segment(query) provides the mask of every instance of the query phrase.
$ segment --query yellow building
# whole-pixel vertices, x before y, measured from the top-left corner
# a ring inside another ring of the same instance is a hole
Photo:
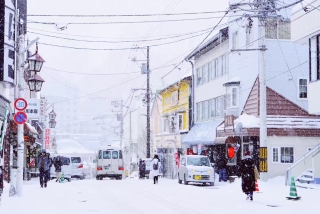
[[[192,81],[190,76],[188,76],[162,90],[159,94],[162,100],[162,111],[158,123],[160,123],[160,132],[156,135],[155,140],[157,149],[168,149],[181,148],[181,144],[183,136],[189,131],[190,117],[192,113],[190,109],[191,103],[190,104],[191,89],[191,85]]]

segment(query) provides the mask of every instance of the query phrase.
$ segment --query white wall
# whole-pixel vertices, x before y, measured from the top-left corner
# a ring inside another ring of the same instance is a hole
[[[316,146],[320,143],[320,138],[314,137],[269,137],[267,138],[268,146],[268,177],[270,178],[278,176],[282,176],[285,175],[286,171],[291,164],[292,166],[292,163],[274,163],[272,162],[273,158],[273,152],[272,148],[287,147],[294,147],[294,161],[296,161],[306,154],[308,150],[306,149],[311,148],[312,148]]]
[[[313,1],[308,0],[311,4],[309,7],[305,0],[304,2],[304,6],[308,7],[311,12],[305,13],[300,4],[296,5],[295,7],[291,18],[292,24],[291,33],[292,31],[292,40],[295,42],[307,43],[309,38],[315,34],[319,34],[320,32],[320,22],[315,20],[320,20],[320,14],[319,10],[314,8],[314,7],[318,7],[320,4],[320,0],[311,0]]]
[[[243,108],[250,93],[252,87],[258,75],[259,69],[258,51],[240,51],[238,52],[233,52],[229,54],[229,80],[237,77],[240,79],[239,108],[239,114],[241,113]],[[259,38],[258,31],[258,23],[257,19],[252,19],[254,20],[253,25],[251,32],[253,33],[252,40],[252,44],[246,47],[246,29],[238,25],[238,23],[234,23],[229,26],[229,43],[230,51],[232,48],[232,34],[236,31],[238,31],[238,43],[239,41],[238,49],[255,49],[259,47],[258,42],[259,41],[253,42]]]
[[[220,77],[219,77],[214,80],[212,80],[199,86],[197,86],[195,82],[194,95],[194,102],[195,104],[202,101],[207,100],[226,94],[226,90],[223,86],[223,84],[227,82],[228,78],[228,74],[225,75]],[[195,65],[195,76],[197,75],[196,70],[202,66],[208,63],[222,55],[228,52],[229,47],[228,40],[219,45],[202,56],[196,60]],[[195,107],[196,109],[196,104]]]
[[[266,66],[265,65],[266,73],[266,82],[267,86],[279,93],[288,99],[301,107],[306,110],[308,110],[308,99],[300,99],[298,95],[299,95],[299,85],[298,78],[303,78],[309,80],[309,65],[308,61],[309,59],[309,52],[308,47],[300,44],[296,44],[288,40],[276,40],[266,39],[266,47],[269,49],[265,52]],[[299,65],[303,63],[303,65]]]

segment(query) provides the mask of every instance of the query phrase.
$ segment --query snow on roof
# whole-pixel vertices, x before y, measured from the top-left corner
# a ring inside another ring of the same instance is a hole
[[[320,119],[303,117],[281,116],[268,116],[267,119],[267,128],[279,128],[298,129],[320,129]],[[244,129],[245,128],[259,128],[260,126],[260,118],[252,115],[251,115],[244,114],[240,116],[234,121],[234,125],[235,127],[240,123],[242,123]],[[222,124],[216,129],[219,130],[224,130],[224,124]],[[226,129],[233,129],[233,127],[229,126],[225,128]]]
[[[232,78],[232,79],[227,81],[226,83],[233,82],[239,82],[240,80],[240,78],[238,77],[234,77],[236,78]]]
[[[89,150],[84,147],[77,141],[69,139],[64,139],[62,140],[57,140],[57,149],[58,153],[95,153],[93,152],[95,151]]]

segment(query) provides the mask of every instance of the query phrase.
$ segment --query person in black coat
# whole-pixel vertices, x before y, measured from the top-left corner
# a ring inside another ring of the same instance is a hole
[[[222,180],[226,182],[227,180],[226,166],[228,162],[227,157],[226,159],[225,155],[220,153],[217,158],[216,163],[217,167],[219,171],[219,182],[223,181]]]
[[[253,191],[255,191],[255,184],[254,165],[254,161],[251,157],[250,155],[250,151],[247,151],[246,150],[244,159],[241,162],[239,169],[240,175],[242,179],[242,190],[247,196],[247,201],[250,197],[250,200],[253,200]]]
[[[57,157],[54,162],[53,164],[55,168],[56,176],[57,180],[56,178],[56,182],[60,181],[58,182],[60,182],[61,177],[61,173],[63,164],[61,160],[60,156],[57,156]]]

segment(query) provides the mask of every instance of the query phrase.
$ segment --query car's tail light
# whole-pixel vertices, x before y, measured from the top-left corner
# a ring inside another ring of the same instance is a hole
[[[81,164],[77,167],[79,168],[83,168],[83,164]]]
[[[119,165],[119,170],[124,170],[124,167],[120,166]]]
[[[102,169],[101,165],[100,167],[99,165],[97,168],[98,171],[101,171]]]

